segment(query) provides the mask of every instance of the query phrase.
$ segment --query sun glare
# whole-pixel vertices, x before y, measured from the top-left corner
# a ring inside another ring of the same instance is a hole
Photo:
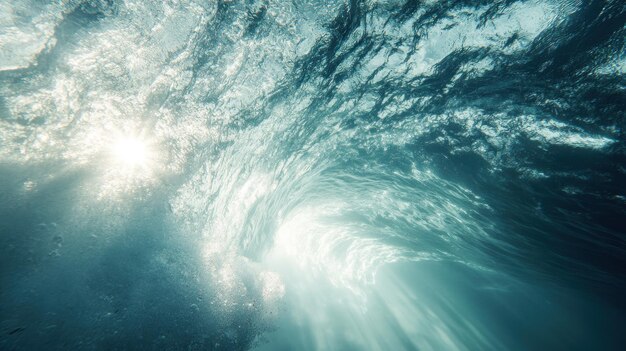
[[[127,166],[135,167],[138,166],[143,166],[146,164],[148,157],[148,151],[145,144],[141,141],[136,139],[129,138],[125,138],[119,140],[115,145],[113,151],[116,159]]]
[[[131,193],[135,190],[144,188],[148,186],[157,179],[161,160],[159,153],[160,150],[153,140],[141,136],[131,135],[133,136],[122,135],[110,139],[108,150],[108,156],[106,162],[102,164],[105,168],[101,175],[102,184],[99,191],[98,197],[109,199],[117,195]]]
[[[148,139],[138,136],[121,136],[111,141],[109,152],[110,158],[109,164],[111,171],[115,172],[120,176],[131,176],[134,178],[140,177],[141,178],[150,177],[158,166],[158,149],[155,144]]]

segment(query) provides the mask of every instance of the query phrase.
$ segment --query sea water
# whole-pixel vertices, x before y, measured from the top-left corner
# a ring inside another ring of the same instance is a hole
[[[0,0],[0,350],[621,350],[626,342],[626,287],[625,8],[622,1],[541,0],[466,1],[176,0],[161,1],[117,0],[73,1]]]

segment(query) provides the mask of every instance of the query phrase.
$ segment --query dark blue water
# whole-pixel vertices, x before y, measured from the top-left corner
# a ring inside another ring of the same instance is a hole
[[[622,350],[626,342],[626,136],[626,7],[622,1],[173,1],[74,1],[0,0],[0,350]]]

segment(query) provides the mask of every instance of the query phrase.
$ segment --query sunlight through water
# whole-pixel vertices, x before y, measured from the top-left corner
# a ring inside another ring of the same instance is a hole
[[[146,145],[142,142],[136,139],[126,138],[127,139],[122,139],[116,142],[113,148],[114,156],[125,165],[132,168],[139,167],[145,167],[148,160],[148,150],[146,150]]]
[[[421,350],[610,350],[622,350],[626,344],[626,222],[626,75],[626,8],[623,0],[496,0],[492,1],[344,0],[59,0],[0,0],[0,350]]]

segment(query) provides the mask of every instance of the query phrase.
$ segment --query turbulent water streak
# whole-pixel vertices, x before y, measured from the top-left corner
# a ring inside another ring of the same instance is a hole
[[[624,343],[626,272],[626,219],[625,59],[626,9],[621,1],[307,1],[146,1],[0,1],[0,349],[384,349],[454,350],[619,349]]]

